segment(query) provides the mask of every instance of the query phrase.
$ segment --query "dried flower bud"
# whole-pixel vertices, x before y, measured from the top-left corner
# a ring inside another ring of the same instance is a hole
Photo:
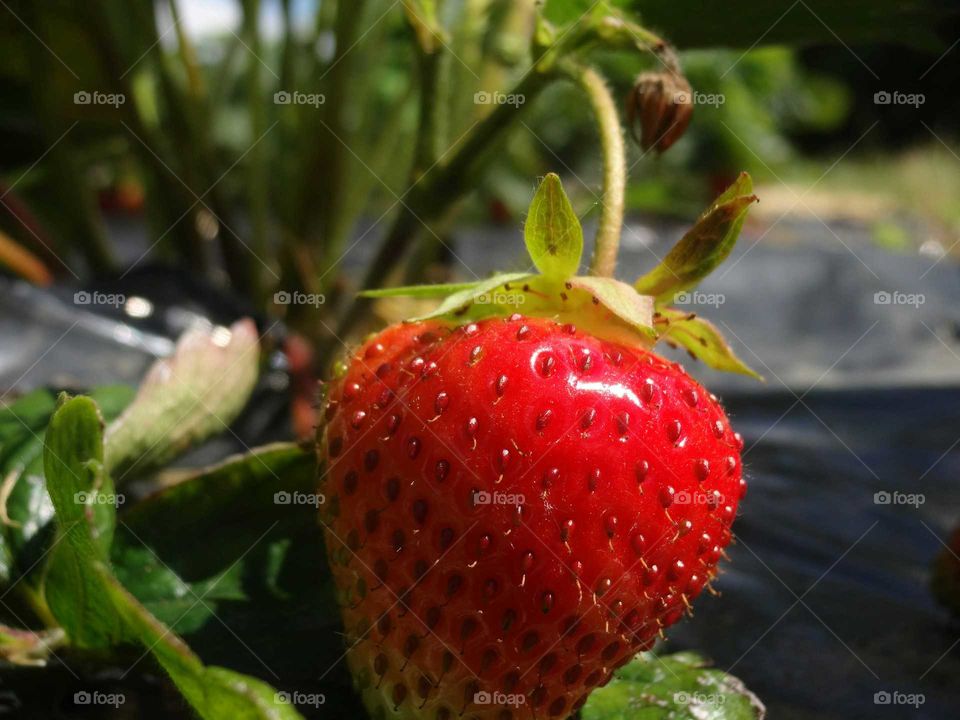
[[[658,153],[664,152],[682,136],[689,124],[693,112],[692,91],[687,79],[676,71],[645,72],[639,75],[627,100],[626,115],[633,135],[644,151],[654,148]]]

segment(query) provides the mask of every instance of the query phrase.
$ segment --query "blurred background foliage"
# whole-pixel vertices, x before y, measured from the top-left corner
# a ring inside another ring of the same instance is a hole
[[[320,345],[354,325],[344,321],[365,267],[366,283],[443,277],[443,247],[457,247],[452,221],[520,225],[534,177],[553,169],[584,180],[570,188],[579,213],[595,216],[601,171],[599,144],[587,104],[572,83],[552,82],[510,115],[474,100],[476,92],[505,92],[529,78],[533,59],[542,52],[535,16],[541,10],[561,40],[596,4],[581,0],[277,0],[94,0],[90,2],[6,0],[0,12],[0,262],[39,284],[58,278],[75,283],[125,274],[148,262],[173,265],[237,295],[262,317],[279,317]],[[950,3],[927,0],[805,0],[772,3],[618,0],[614,4],[675,45],[694,91],[723,97],[723,104],[698,106],[686,137],[661,158],[632,147],[627,203],[631,211],[691,217],[741,169],[769,185],[759,212],[790,205],[785,188],[805,188],[823,174],[826,159],[851,150],[851,158],[805,202],[808,206],[868,221],[878,242],[904,251],[912,240],[890,216],[921,214],[950,238],[960,231],[952,128],[940,126],[939,118],[956,117],[958,95],[948,91],[957,75],[950,44],[960,24]],[[594,43],[582,52],[607,78],[619,103],[625,99],[638,73],[659,64],[649,53]],[[315,313],[270,302],[278,289],[324,294],[320,328]],[[886,89],[913,92],[927,87],[922,107],[876,107],[873,94]],[[121,104],[77,104],[76,92],[122,95]],[[282,104],[282,92],[323,98],[323,102]],[[429,176],[439,177],[428,193],[414,191]],[[481,138],[498,111],[507,120]]]

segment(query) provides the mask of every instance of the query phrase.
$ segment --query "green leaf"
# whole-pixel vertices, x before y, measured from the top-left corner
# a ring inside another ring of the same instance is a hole
[[[581,225],[564,191],[558,174],[550,173],[542,181],[530,205],[524,229],[525,243],[531,259],[542,274],[550,279],[563,280],[576,275],[583,251],[583,234]]]
[[[158,361],[151,367],[131,404],[106,430],[106,468],[116,477],[118,486],[135,471],[141,473],[163,465],[193,445],[225,429],[244,407],[257,380],[259,360],[259,343],[255,324],[248,319],[233,324],[230,328],[194,329],[187,331],[179,341],[172,357]]]
[[[284,563],[292,559],[303,560],[293,542],[316,543],[320,536],[316,521],[320,496],[315,495],[315,458],[293,444],[280,443],[227,459],[218,465],[193,472],[122,513],[111,557],[118,577],[159,619],[175,624],[175,630],[187,635],[202,628],[218,610],[220,602],[237,610],[237,602],[260,602],[261,609],[272,616],[267,600],[278,607],[301,591],[315,593],[310,601],[317,611],[324,599],[321,587],[306,581],[324,567],[321,556],[299,567],[293,576],[284,576]],[[199,533],[205,526],[217,527],[217,542],[198,545],[194,534],[183,529],[195,527]],[[304,626],[314,621],[304,617]],[[250,583],[256,574],[256,587]]]
[[[325,709],[347,718],[362,712],[352,691],[345,665],[336,663],[343,649],[339,642],[318,642],[318,638],[337,637],[339,617],[334,588],[326,564],[321,525],[317,522],[316,463],[314,455],[288,443],[277,443],[228,459],[212,467],[171,478],[174,484],[120,512],[111,556],[117,579],[156,617],[171,626],[205,662],[263,676],[266,667],[303,693],[327,693]],[[196,541],[213,528],[217,542]],[[317,667],[334,668],[319,684]]]
[[[263,682],[224,668],[205,666],[183,641],[149,613],[111,574],[103,563],[95,563],[88,569],[100,582],[114,610],[129,635],[148,648],[198,714],[208,720],[293,720],[303,718],[275,689]]]
[[[673,248],[659,265],[636,281],[635,287],[638,292],[654,296],[658,303],[669,303],[675,295],[696,285],[726,259],[735,245],[750,205],[757,200],[752,193],[752,182],[748,174],[742,173],[735,182],[701,216],[696,223]]]
[[[43,473],[43,436],[56,404],[56,393],[42,388],[27,394],[8,406],[0,408],[0,498],[0,517],[5,518],[0,525],[0,587],[4,580],[3,562],[10,568],[5,579],[9,583],[18,580],[23,573],[30,573],[22,582],[34,588],[44,566],[41,561],[47,552],[52,538],[53,506],[47,493]],[[134,390],[127,386],[106,386],[94,389],[90,394],[107,420],[115,418],[134,396]]]
[[[286,720],[302,717],[272,687],[260,681],[223,668],[205,666],[183,641],[139,603],[110,572],[107,556],[114,506],[103,501],[113,488],[102,468],[102,422],[95,404],[87,397],[65,399],[54,414],[47,431],[44,450],[44,463],[48,488],[56,513],[59,536],[45,581],[48,604],[74,646],[107,648],[128,642],[138,642],[147,647],[201,717],[213,720],[236,718],[255,720]],[[183,532],[183,517],[169,527]],[[99,506],[109,507],[110,513],[100,513]]]
[[[89,397],[63,398],[51,419],[45,437],[43,459],[47,490],[56,512],[57,534],[44,582],[46,600],[51,611],[74,645],[87,648],[111,647],[122,639],[122,629],[98,581],[83,569],[85,564],[106,559],[113,530],[116,498],[109,476],[103,471],[102,420],[96,405]]]
[[[758,698],[746,688],[740,680],[719,670],[707,668],[705,660],[693,653],[680,653],[659,657],[649,653],[643,653],[614,674],[614,678],[605,686],[594,691],[581,712],[581,720],[762,720],[765,715],[765,708]]]
[[[700,360],[713,369],[744,374],[762,381],[762,377],[738,358],[716,327],[706,320],[673,308],[661,308],[656,319],[656,327],[660,339],[683,346],[694,357]]]

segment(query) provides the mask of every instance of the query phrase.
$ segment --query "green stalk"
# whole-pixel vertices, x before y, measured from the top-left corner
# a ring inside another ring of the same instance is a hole
[[[281,52],[280,87],[284,88],[293,87],[295,83],[294,78],[294,54],[297,49],[291,10],[291,0],[281,0],[281,5],[283,24],[283,39]]]
[[[381,245],[362,282],[362,288],[379,287],[397,260],[409,247],[422,223],[433,221],[443,216],[457,200],[473,187],[475,178],[485,170],[493,158],[493,154],[508,129],[529,108],[533,101],[556,76],[549,73],[531,72],[511,92],[525,96],[525,103],[519,108],[504,104],[496,106],[490,114],[470,131],[449,163],[421,176],[409,190],[393,225]],[[336,331],[337,337],[344,338],[364,315],[370,304],[370,299],[357,298],[341,318]],[[332,356],[340,342],[334,337],[321,348],[319,358],[322,367]]]
[[[338,224],[337,215],[343,208],[349,152],[344,145],[352,146],[352,137],[345,122],[349,107],[355,100],[352,96],[351,84],[358,53],[355,45],[359,40],[369,0],[338,0],[334,24],[336,55],[326,73],[324,90],[325,100],[320,116],[323,120],[312,127],[315,138],[303,169],[297,224],[298,236],[307,237],[312,222],[319,217],[321,232],[321,242],[326,243],[332,228]]]
[[[596,276],[612,277],[615,270],[624,213],[624,199],[626,180],[626,165],[623,135],[616,104],[603,77],[592,68],[571,63],[563,65],[563,70],[580,88],[586,96],[599,129],[604,167],[600,222],[596,234],[594,252],[589,272]]]
[[[444,110],[439,91],[441,70],[444,54],[440,49],[432,52],[421,52],[418,56],[420,75],[419,109],[420,114],[414,161],[414,165],[412,169],[414,181],[433,164],[440,153],[440,116]]]
[[[54,67],[50,54],[38,43],[26,43],[27,57],[26,64],[31,74],[31,89],[34,101],[38,109],[40,130],[48,150],[44,165],[49,169],[50,183],[54,196],[52,203],[57,209],[55,221],[58,238],[69,238],[69,243],[58,242],[56,250],[69,262],[69,253],[76,246],[92,272],[105,274],[116,267],[114,249],[107,235],[95,203],[94,193],[84,179],[70,134],[77,130],[63,122],[62,95],[60,88],[49,79],[58,76],[59,68]],[[44,27],[36,10],[30,9],[27,22],[43,31]],[[47,43],[49,39],[39,41]]]
[[[180,57],[186,74],[188,91],[191,96],[197,99],[204,98],[205,92],[201,72],[195,49],[184,29],[179,13],[176,0],[169,0],[168,4],[175,30]]]
[[[270,256],[267,241],[268,211],[268,174],[266,166],[266,149],[264,141],[259,141],[249,152],[247,158],[247,193],[250,219],[252,251],[259,257],[265,259]],[[264,99],[260,57],[262,53],[257,23],[261,0],[245,0],[243,4],[243,31],[251,51],[248,55],[247,82],[247,96],[251,127],[251,142],[258,141],[266,130],[266,104]],[[256,283],[254,289],[264,296],[263,283]],[[256,297],[258,304],[264,301],[266,297]]]
[[[163,236],[166,245],[174,250],[185,265],[205,274],[209,265],[204,244],[188,211],[195,199],[164,163],[162,137],[159,131],[159,121],[152,114],[158,99],[156,95],[148,99],[134,91],[133,77],[148,70],[140,65],[132,72],[127,72],[137,58],[124,54],[118,40],[122,23],[130,23],[132,18],[104,0],[90,4],[92,16],[91,29],[103,64],[114,81],[117,90],[125,95],[128,100],[122,107],[131,134],[128,141],[134,153],[141,158],[148,194],[148,211],[157,236]],[[158,33],[152,11],[133,4],[122,8],[133,13],[145,41],[151,41],[151,52],[141,60],[142,64],[150,63],[158,75],[162,75]],[[188,142],[179,136],[174,144],[182,149]],[[171,220],[182,216],[182,220],[171,227]]]

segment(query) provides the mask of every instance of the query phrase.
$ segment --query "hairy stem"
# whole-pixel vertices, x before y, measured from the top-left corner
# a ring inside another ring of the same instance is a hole
[[[626,166],[623,134],[616,105],[604,78],[593,68],[572,64],[564,65],[564,71],[581,89],[586,95],[599,129],[604,166],[600,221],[598,226],[590,269],[591,275],[612,277],[615,270],[624,213],[624,197],[626,181]]]

